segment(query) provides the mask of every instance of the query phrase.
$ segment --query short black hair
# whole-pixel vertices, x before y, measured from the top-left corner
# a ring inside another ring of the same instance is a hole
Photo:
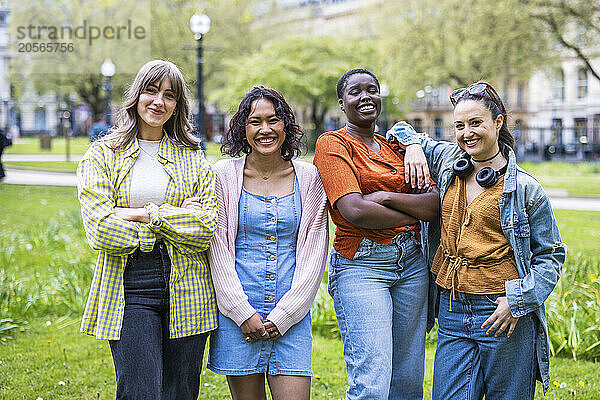
[[[341,78],[338,80],[336,89],[337,91],[337,95],[338,99],[342,99],[343,91],[350,76],[356,74],[365,74],[369,75],[374,78],[377,84],[378,88],[380,88],[380,84],[375,74],[368,70],[363,68],[355,68],[357,69],[352,69],[343,74]]]
[[[301,128],[296,122],[295,116],[291,108],[284,98],[277,90],[260,86],[256,86],[247,93],[241,102],[237,111],[231,119],[226,137],[221,146],[221,152],[232,157],[238,157],[244,154],[250,154],[252,149],[246,138],[246,128],[248,117],[251,111],[251,106],[254,101],[259,99],[264,98],[272,102],[275,110],[276,116],[282,119],[284,123],[285,140],[280,149],[282,158],[287,161],[300,155],[302,145],[300,140],[303,135]]]

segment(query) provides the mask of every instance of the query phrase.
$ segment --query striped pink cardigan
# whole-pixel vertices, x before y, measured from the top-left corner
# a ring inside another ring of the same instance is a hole
[[[301,320],[309,311],[318,289],[326,264],[329,239],[326,196],[316,167],[305,162],[293,160],[293,165],[299,184],[302,207],[302,213],[297,240],[296,259],[296,266],[290,290],[284,295],[266,318],[275,324],[282,335],[292,326]],[[216,179],[216,192],[218,203],[218,225],[209,248],[209,261],[219,310],[222,314],[236,322],[239,326],[256,312],[250,304],[235,270],[235,244],[238,227],[238,204],[242,188],[245,157],[221,160],[214,164]]]

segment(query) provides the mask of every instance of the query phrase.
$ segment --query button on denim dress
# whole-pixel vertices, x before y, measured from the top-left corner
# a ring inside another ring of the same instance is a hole
[[[291,287],[296,264],[296,244],[302,209],[299,186],[296,178],[293,192],[282,197],[257,195],[242,189],[238,207],[239,222],[235,248],[236,260],[235,268],[249,302],[264,320],[282,297]],[[211,335],[208,368],[217,373],[227,375],[243,375],[259,373],[312,376],[312,327],[310,313],[275,341],[259,340],[247,343],[240,329],[234,321],[219,313],[218,319],[219,327]]]

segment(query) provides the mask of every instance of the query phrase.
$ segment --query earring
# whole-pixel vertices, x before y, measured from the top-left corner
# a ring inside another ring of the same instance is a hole
[[[175,116],[177,114],[177,110],[175,109],[174,108],[172,115]]]

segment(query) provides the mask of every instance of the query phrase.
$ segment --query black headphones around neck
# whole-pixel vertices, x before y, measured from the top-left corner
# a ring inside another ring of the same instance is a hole
[[[482,187],[489,188],[495,185],[499,179],[507,171],[507,165],[506,165],[497,171],[490,167],[485,167],[477,173],[476,178],[477,183]],[[455,161],[453,168],[454,174],[460,178],[465,178],[472,174],[475,169],[470,157],[462,157]]]

